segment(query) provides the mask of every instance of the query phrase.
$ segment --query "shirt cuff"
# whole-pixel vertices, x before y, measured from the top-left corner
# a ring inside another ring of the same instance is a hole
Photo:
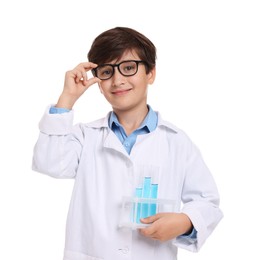
[[[190,234],[182,235],[180,236],[185,238],[196,239],[197,237],[197,230],[196,232],[195,228],[193,228],[191,233]]]
[[[70,110],[65,108],[57,108],[53,106],[51,108],[50,106],[49,113],[52,114],[60,114],[70,112]]]

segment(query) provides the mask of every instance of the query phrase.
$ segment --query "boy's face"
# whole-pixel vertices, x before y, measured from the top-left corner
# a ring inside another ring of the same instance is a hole
[[[148,85],[153,83],[155,78],[155,68],[147,74],[146,73],[145,65],[142,63],[138,63],[138,70],[136,74],[132,76],[125,76],[120,73],[117,67],[115,67],[113,76],[106,80],[102,80],[99,84],[100,89],[102,93],[110,104],[111,104],[114,111],[125,111],[127,110],[145,108],[147,101],[147,93]],[[135,51],[128,51],[123,54],[121,58],[107,63],[110,64],[118,64],[124,61],[130,60],[134,60],[138,61],[140,59]],[[102,65],[101,63],[97,65]]]

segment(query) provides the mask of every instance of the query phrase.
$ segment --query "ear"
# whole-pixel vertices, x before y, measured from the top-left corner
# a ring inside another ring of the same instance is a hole
[[[148,80],[148,84],[153,84],[155,80],[156,74],[156,67],[155,67],[147,74]]]

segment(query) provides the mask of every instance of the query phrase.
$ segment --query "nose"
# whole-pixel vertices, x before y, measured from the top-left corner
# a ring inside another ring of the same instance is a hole
[[[122,84],[124,84],[125,80],[125,78],[120,72],[118,69],[118,67],[115,67],[114,70],[113,77],[112,75],[113,84],[114,86],[118,86]]]

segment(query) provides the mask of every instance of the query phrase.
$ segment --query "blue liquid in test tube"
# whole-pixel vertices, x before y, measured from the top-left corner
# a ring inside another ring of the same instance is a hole
[[[158,184],[151,184],[151,199],[157,199],[158,189]],[[149,216],[155,215],[157,210],[156,211],[157,207],[156,203],[151,203],[150,208]]]
[[[150,198],[151,190],[151,177],[146,177],[144,178],[143,189],[143,198]],[[141,217],[144,218],[149,216],[149,204],[147,203],[142,203],[142,212]]]
[[[134,213],[133,222],[137,221],[135,222],[137,223],[142,223],[140,222],[141,214],[141,203],[137,202],[134,207]],[[142,198],[142,190],[144,189],[140,188],[136,188],[136,198]]]

